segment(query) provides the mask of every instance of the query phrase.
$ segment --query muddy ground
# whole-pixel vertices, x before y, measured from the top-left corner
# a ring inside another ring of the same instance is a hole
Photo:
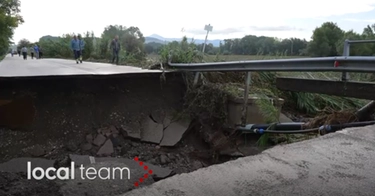
[[[145,74],[140,77],[135,75],[121,76],[108,78],[100,77],[71,78],[25,79],[1,80],[0,100],[18,100],[18,105],[14,105],[10,108],[1,110],[0,114],[3,119],[0,123],[4,126],[0,130],[0,164],[18,157],[38,157],[57,161],[56,167],[67,165],[69,154],[119,157],[132,159],[136,156],[148,163],[173,170],[174,174],[190,172],[213,164],[235,159],[231,156],[222,156],[214,161],[211,148],[200,136],[198,127],[192,124],[180,142],[172,147],[166,147],[132,138],[123,133],[125,127],[133,127],[140,123],[141,119],[149,116],[154,111],[172,111],[178,114],[182,109],[185,86],[181,75],[172,72],[166,75],[166,82],[160,81],[160,74]],[[0,195],[62,195],[58,190],[60,185],[52,181],[34,181],[26,180],[24,174],[18,173],[0,172]],[[110,139],[113,145],[107,154],[97,155],[101,147],[92,145],[93,141],[101,134]],[[250,145],[246,150],[246,155],[258,154],[262,150]],[[111,136],[99,131],[104,129],[112,129]],[[28,106],[31,102],[36,111],[35,115],[32,108]],[[34,115],[35,117],[31,122],[29,117]],[[16,126],[24,123],[23,127]],[[87,140],[91,140],[90,145]]]

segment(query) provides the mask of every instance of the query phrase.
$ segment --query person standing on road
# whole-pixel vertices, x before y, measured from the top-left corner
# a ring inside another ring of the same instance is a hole
[[[80,48],[80,44],[79,40],[78,40],[76,35],[74,35],[72,40],[71,41],[71,46],[70,46],[72,51],[74,52],[74,57],[76,61],[77,64],[79,64],[80,53],[81,49]]]
[[[85,44],[84,40],[82,39],[81,35],[78,35],[79,44],[80,52],[80,58],[79,56],[80,63],[82,63],[83,57],[83,52]]]
[[[20,50],[22,51],[23,59],[26,60],[27,60],[27,54],[28,50],[25,46]]]
[[[114,39],[112,41],[110,47],[110,49],[112,49],[113,56],[112,61],[112,63],[114,63],[116,58],[116,65],[118,65],[119,61],[119,52],[121,49],[121,47],[118,35],[116,35]]]
[[[18,55],[21,56],[21,50],[18,50]]]
[[[39,59],[39,48],[37,44],[35,44],[34,47],[35,58],[38,59]]]
[[[30,53],[32,60],[34,57],[34,48],[32,47],[30,47]]]
[[[41,59],[43,55],[43,51],[41,47],[39,46],[38,45],[39,53],[39,59]]]

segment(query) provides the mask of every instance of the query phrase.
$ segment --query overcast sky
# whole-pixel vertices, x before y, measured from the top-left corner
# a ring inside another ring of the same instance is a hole
[[[353,29],[360,33],[366,25],[375,23],[375,0],[340,1],[336,0],[264,0],[260,1],[240,0],[222,1],[194,0],[187,1],[177,0],[138,0],[134,1],[122,0],[21,0],[21,13],[26,22],[15,30],[14,41],[18,42],[23,37],[33,42],[45,35],[59,36],[65,33],[82,33],[88,30],[100,36],[105,26],[111,25],[138,26],[145,36],[157,34],[163,37],[178,38],[184,35],[198,39],[204,39],[205,35],[204,26],[209,23],[213,26],[213,30],[208,39],[221,39],[242,37],[249,34],[270,36],[282,38],[296,37],[310,39],[313,29],[326,21],[337,22],[339,26],[345,30]]]

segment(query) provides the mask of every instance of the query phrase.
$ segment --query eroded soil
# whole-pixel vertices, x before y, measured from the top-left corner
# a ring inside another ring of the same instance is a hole
[[[230,156],[221,156],[218,160],[213,160],[213,152],[211,148],[200,136],[198,127],[192,125],[181,141],[175,147],[162,147],[157,144],[142,142],[136,139],[122,136],[121,131],[123,126],[131,126],[140,122],[142,118],[149,116],[153,111],[158,110],[181,112],[185,88],[181,75],[171,73],[166,75],[167,82],[160,81],[160,74],[148,74],[141,77],[137,76],[123,76],[108,78],[62,78],[33,80],[25,79],[2,81],[2,88],[0,94],[0,100],[22,100],[28,102],[32,101],[36,111],[35,118],[30,126],[4,128],[0,129],[0,164],[17,157],[39,157],[48,159],[57,160],[57,167],[66,165],[68,155],[72,154],[98,156],[99,147],[94,145],[87,147],[87,138],[90,134],[93,139],[99,135],[98,130],[104,127],[112,127],[120,133],[112,135],[113,151],[109,156],[116,157],[122,157],[132,159],[136,156],[146,162],[173,170],[176,174],[188,172],[216,163],[220,163],[235,158]],[[3,172],[0,175],[0,195],[58,195],[58,185],[53,182],[35,181],[26,181],[23,175]],[[20,119],[27,119],[28,113],[34,113],[29,109],[10,115],[8,121],[15,125]],[[257,154],[262,150],[251,146],[246,149],[247,155]],[[26,107],[17,107],[21,110]],[[22,121],[27,124],[27,120]]]

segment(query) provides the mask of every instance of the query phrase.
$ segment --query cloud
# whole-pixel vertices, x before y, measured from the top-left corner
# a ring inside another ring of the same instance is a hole
[[[252,1],[250,6],[243,6],[249,4],[249,0],[223,1],[217,1],[214,5],[211,1],[191,0],[182,6],[180,1],[168,1],[168,12],[158,12],[150,17],[141,17],[146,13],[155,13],[155,10],[164,10],[166,6],[158,1],[146,0],[131,1],[117,0],[107,0],[104,5],[102,1],[76,0],[22,0],[21,13],[26,22],[16,29],[14,38],[15,42],[25,37],[36,42],[41,36],[49,34],[56,36],[66,33],[92,31],[99,37],[106,25],[115,24],[127,26],[136,26],[140,28],[143,34],[159,34],[165,37],[175,37],[181,35],[181,27],[185,27],[185,33],[205,37],[204,25],[210,23],[214,26],[210,35],[220,37],[232,37],[244,34],[254,33],[275,35],[286,34],[304,35],[310,33],[302,29],[309,29],[319,25],[328,17],[352,14],[354,18],[359,18],[355,14],[374,11],[375,0],[356,0],[354,4],[336,0],[317,0],[313,1],[289,0],[278,1],[272,0]],[[86,9],[82,12],[89,20],[83,23],[72,23],[77,17],[73,14],[66,14],[66,10],[70,10],[73,4],[77,7],[82,7],[90,5],[90,9]],[[56,7],[59,9],[46,9],[41,12],[35,12],[40,4],[46,7]],[[128,9],[123,13],[124,8],[136,8],[143,4],[142,12],[137,9]],[[202,14],[190,13],[191,10],[197,10],[197,4]],[[296,20],[307,20],[312,21],[296,24]],[[238,6],[227,6],[234,3]],[[43,18],[43,23],[40,23],[40,18]],[[310,19],[321,19],[315,21]]]
[[[257,31],[304,31],[304,29],[303,28],[299,28],[288,26],[249,26],[250,30]]]
[[[344,21],[356,22],[371,23],[375,23],[375,19],[360,19],[350,18],[346,18],[348,19],[344,19]]]

